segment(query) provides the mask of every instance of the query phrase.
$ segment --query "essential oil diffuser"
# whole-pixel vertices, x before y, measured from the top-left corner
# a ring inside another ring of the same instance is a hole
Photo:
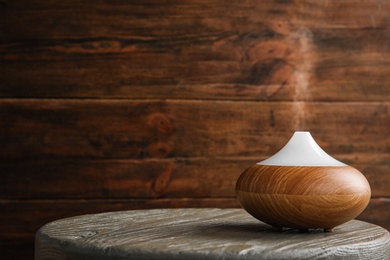
[[[237,180],[236,189],[237,198],[244,209],[254,217],[279,229],[286,227],[302,229],[317,228],[322,228],[326,231],[332,231],[335,227],[356,217],[365,209],[370,199],[371,193],[370,186],[364,175],[354,168],[343,163],[333,158],[323,151],[314,140],[309,132],[295,132],[289,142],[275,155],[250,167],[243,172]]]

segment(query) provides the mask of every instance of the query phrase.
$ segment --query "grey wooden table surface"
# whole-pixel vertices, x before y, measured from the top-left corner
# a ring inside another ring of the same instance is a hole
[[[79,216],[55,221],[45,225],[37,232],[36,237],[35,255],[36,259],[390,259],[390,236],[388,231],[378,226],[361,221],[353,220],[336,228],[334,232],[326,233],[321,230],[311,230],[307,233],[301,233],[295,229],[285,229],[281,231],[275,231],[269,226],[255,219],[241,209],[157,209],[114,212]]]

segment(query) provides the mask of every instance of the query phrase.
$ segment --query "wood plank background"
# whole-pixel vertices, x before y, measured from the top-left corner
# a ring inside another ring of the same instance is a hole
[[[80,1],[36,0],[31,1],[5,0],[0,2],[0,228],[0,246],[2,255],[31,258],[33,254],[34,235],[40,226],[55,219],[82,214],[118,210],[164,207],[239,207],[235,197],[234,186],[237,178],[245,168],[277,152],[288,140],[295,130],[309,130],[323,149],[336,158],[359,169],[368,179],[372,188],[372,202],[359,218],[390,228],[390,3],[386,1],[348,0],[342,1],[290,0],[258,0],[234,1],[212,0],[161,1],[153,0]]]

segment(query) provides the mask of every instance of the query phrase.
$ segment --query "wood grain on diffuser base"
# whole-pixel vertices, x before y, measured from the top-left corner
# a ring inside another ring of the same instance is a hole
[[[236,188],[237,197],[243,207],[254,217],[275,227],[314,228],[320,228],[331,229],[356,217],[365,209],[371,196],[370,187],[364,176],[355,168],[348,166],[332,166],[328,167],[312,166],[273,166],[256,164],[243,172],[237,181]]]

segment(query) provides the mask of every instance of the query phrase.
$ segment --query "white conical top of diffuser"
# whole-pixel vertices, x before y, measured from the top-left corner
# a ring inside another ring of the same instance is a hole
[[[278,152],[274,155],[269,158],[258,163],[258,164],[263,165],[288,166],[345,166],[347,165],[335,159],[329,155],[323,150],[320,147],[315,141],[309,132],[301,131],[296,131],[287,144]]]

